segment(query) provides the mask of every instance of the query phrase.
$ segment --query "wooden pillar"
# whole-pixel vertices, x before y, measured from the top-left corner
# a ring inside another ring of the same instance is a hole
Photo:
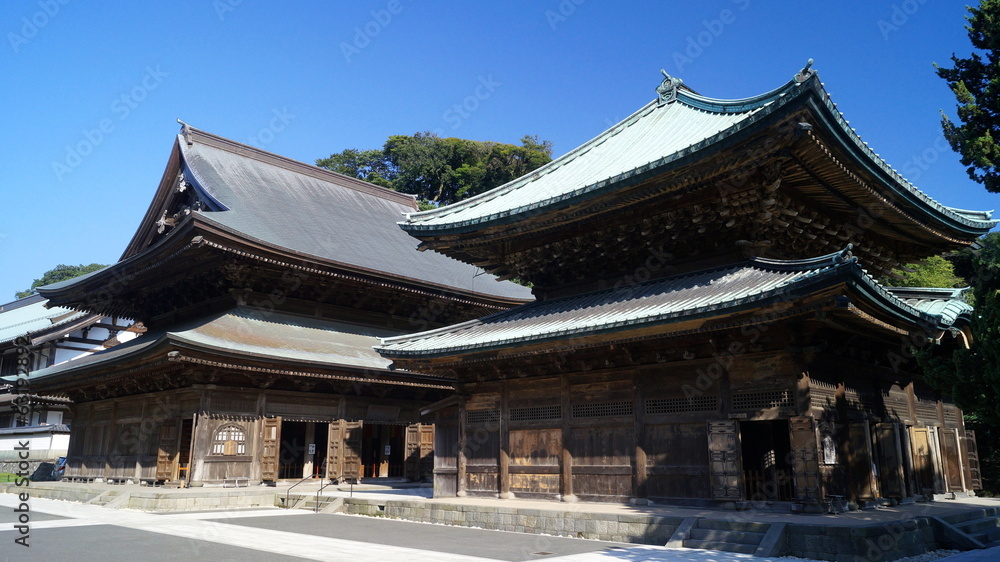
[[[568,445],[571,441],[571,429],[570,425],[571,413],[571,407],[569,377],[563,374],[560,378],[561,392],[560,396],[562,416],[562,429],[561,446],[562,450],[561,461],[561,496],[563,502],[574,502],[578,500],[573,491],[573,482],[572,475],[573,459],[572,452]]]
[[[463,497],[467,496],[466,461],[467,429],[466,410],[464,401],[459,404],[458,418],[458,442],[456,456],[457,473],[456,476],[456,497]]]
[[[644,401],[637,371],[632,374],[633,381],[634,437],[634,491],[634,504],[643,506],[648,504],[646,483],[647,477],[647,459],[644,440]]]
[[[510,457],[509,434],[509,384],[504,380],[501,384],[500,413],[500,424],[499,435],[500,447],[498,465],[498,473],[499,495],[499,499],[509,499],[513,497],[510,491],[509,464]]]

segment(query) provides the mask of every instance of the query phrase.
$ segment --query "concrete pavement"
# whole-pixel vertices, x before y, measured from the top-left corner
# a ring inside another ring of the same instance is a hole
[[[5,560],[157,560],[332,560],[413,561],[558,560],[562,562],[597,562],[659,560],[698,562],[745,560],[769,561],[740,554],[630,545],[548,536],[474,529],[342,515],[316,514],[299,510],[260,509],[243,511],[155,514],[129,510],[106,509],[102,507],[37,498],[30,501],[29,544],[27,548],[14,544],[20,533],[13,529],[12,513],[18,502],[14,495],[0,494],[0,514],[4,515],[0,533],[0,559]],[[783,557],[782,562],[795,562]]]

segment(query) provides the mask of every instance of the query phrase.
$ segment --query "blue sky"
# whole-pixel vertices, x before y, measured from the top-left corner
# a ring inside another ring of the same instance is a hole
[[[718,0],[697,2],[562,0],[483,2],[388,0],[346,2],[233,0],[145,2],[62,0],[7,1],[0,4],[3,126],[0,130],[0,181],[4,206],[0,218],[0,303],[58,263],[116,262],[143,216],[166,165],[179,118],[198,128],[306,162],[349,148],[378,148],[389,135],[429,130],[447,136],[515,143],[527,133],[553,142],[555,156],[571,150],[653,99],[662,68],[704,95],[731,99],[758,94],[784,83],[811,58],[839,108],[872,148],[922,189],[948,206],[973,209],[995,209],[997,197],[971,181],[940,135],[939,110],[955,113],[951,93],[933,71],[932,62],[948,65],[952,51],[965,56],[971,47],[964,29],[965,2],[937,0],[798,1]]]

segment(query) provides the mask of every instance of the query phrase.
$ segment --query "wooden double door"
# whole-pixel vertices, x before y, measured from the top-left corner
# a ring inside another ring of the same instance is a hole
[[[368,429],[363,421],[335,420],[329,423],[328,430],[325,477],[333,479],[356,480],[367,477],[390,476],[389,466],[398,465],[395,476],[403,476],[412,480],[419,480],[431,474],[433,458],[433,424],[370,424]],[[278,480],[281,443],[281,417],[265,418],[263,427],[261,470],[263,481],[274,481]]]

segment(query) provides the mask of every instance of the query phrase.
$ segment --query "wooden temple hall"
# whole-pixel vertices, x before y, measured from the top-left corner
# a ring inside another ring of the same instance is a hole
[[[373,348],[380,339],[474,319],[532,299],[529,289],[482,273],[481,269],[439,254],[417,252],[417,242],[396,225],[406,213],[417,211],[415,198],[224,139],[184,125],[177,138],[152,202],[119,262],[93,274],[38,290],[54,305],[143,322],[145,334],[99,353],[30,373],[32,393],[67,396],[74,404],[66,477],[215,484],[238,478],[253,482],[296,480],[312,475],[339,478],[389,477],[431,479],[434,428],[423,422],[420,410],[453,394],[454,382],[446,376],[395,371]]]
[[[964,429],[961,410],[923,382],[911,351],[917,346],[968,346],[971,309],[954,289],[889,289],[876,281],[902,265],[969,245],[996,225],[989,213],[949,208],[926,196],[881,159],[847,123],[809,65],[777,89],[749,99],[725,100],[701,96],[666,74],[653,101],[587,143],[518,180],[450,206],[412,214],[401,225],[429,255],[444,254],[499,276],[530,282],[537,300],[481,318],[416,334],[385,338],[377,350],[398,370],[454,382],[456,393],[424,410],[435,427],[435,494],[700,504],[762,500],[810,506],[838,496],[858,502],[973,491],[980,486],[974,436]]]

